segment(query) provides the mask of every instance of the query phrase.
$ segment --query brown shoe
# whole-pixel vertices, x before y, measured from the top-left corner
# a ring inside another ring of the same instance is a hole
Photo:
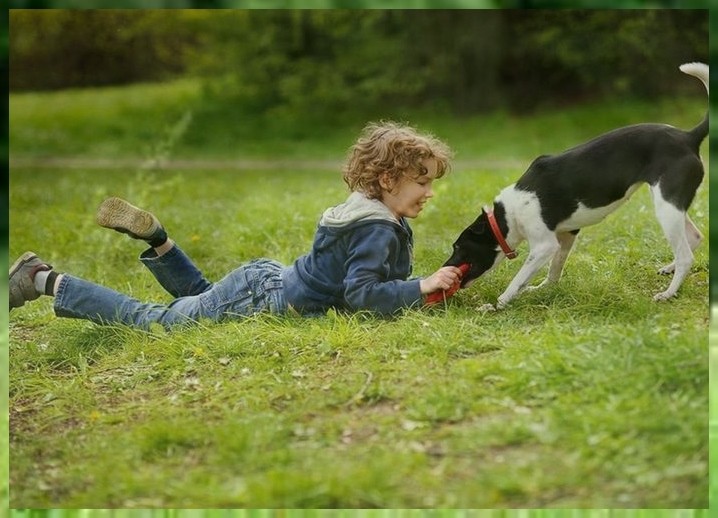
[[[96,215],[96,220],[99,225],[126,234],[135,239],[145,240],[155,247],[167,240],[167,234],[157,218],[151,213],[141,209],[120,198],[110,197],[102,202],[98,208]]]
[[[41,260],[34,252],[28,251],[21,255],[11,266],[9,272],[9,308],[11,309],[23,306],[25,302],[37,299],[42,293],[37,291],[34,284],[34,277],[37,272],[51,270],[52,266]]]

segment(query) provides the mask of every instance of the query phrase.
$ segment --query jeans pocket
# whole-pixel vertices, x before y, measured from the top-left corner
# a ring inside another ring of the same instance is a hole
[[[224,314],[251,314],[254,297],[254,291],[243,268],[238,268],[213,285],[211,288],[199,295],[200,302],[207,312],[206,316],[217,318]]]

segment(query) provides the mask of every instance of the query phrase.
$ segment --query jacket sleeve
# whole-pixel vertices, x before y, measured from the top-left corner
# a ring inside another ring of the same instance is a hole
[[[349,237],[344,298],[348,307],[353,310],[369,310],[384,315],[391,315],[404,308],[421,304],[420,279],[405,280],[409,270],[409,253],[403,254],[406,264],[401,264],[403,245],[395,229],[388,225],[365,225],[354,230]]]

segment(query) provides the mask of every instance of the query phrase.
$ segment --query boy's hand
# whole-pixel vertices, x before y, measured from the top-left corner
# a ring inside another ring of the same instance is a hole
[[[449,298],[460,288],[460,282],[463,275],[469,268],[469,264],[463,264],[458,267],[452,266],[443,267],[435,273],[427,278],[421,281],[420,287],[422,294],[429,294],[424,301],[428,305],[437,303]]]

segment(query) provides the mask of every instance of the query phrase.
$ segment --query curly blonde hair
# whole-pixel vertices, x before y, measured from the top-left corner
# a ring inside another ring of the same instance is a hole
[[[347,161],[342,171],[344,180],[352,191],[362,191],[368,198],[377,199],[381,198],[383,190],[379,180],[384,173],[388,174],[389,184],[394,185],[404,176],[410,174],[416,177],[428,174],[421,161],[430,157],[437,161],[437,179],[450,170],[450,160],[453,154],[450,148],[443,142],[429,134],[420,134],[410,126],[390,121],[382,121],[368,123],[362,131],[356,143],[350,148]]]

